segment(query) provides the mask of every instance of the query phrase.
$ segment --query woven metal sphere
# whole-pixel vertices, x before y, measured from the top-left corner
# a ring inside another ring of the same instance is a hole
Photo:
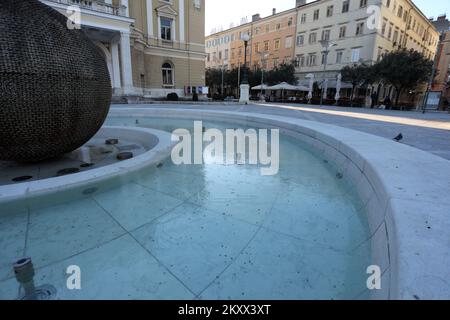
[[[79,148],[93,137],[101,127],[105,120],[109,110],[112,92],[109,72],[104,58],[97,47],[87,37],[82,30],[68,29],[66,17],[48,6],[36,0],[0,0],[0,160],[26,162],[34,162],[56,157]]]

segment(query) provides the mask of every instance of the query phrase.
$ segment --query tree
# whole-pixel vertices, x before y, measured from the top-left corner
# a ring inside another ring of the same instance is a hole
[[[206,71],[205,75],[205,79],[206,85],[207,86],[211,88],[211,90],[221,87],[222,77],[222,71],[219,69],[208,68]],[[213,94],[215,93],[214,91]]]
[[[282,82],[286,82],[294,85],[298,82],[295,76],[295,67],[291,64],[282,64],[272,70],[264,72],[264,83],[271,85],[274,85]],[[224,87],[234,91],[239,89],[238,80],[243,78],[243,67],[241,67],[239,76],[239,68],[235,68],[231,70],[224,70]],[[206,70],[206,85],[211,88],[213,94],[220,90],[222,82],[222,69],[210,68]],[[261,85],[262,74],[262,70],[259,68],[254,69],[248,68],[248,79],[250,87]]]
[[[350,101],[351,99],[351,106],[353,103],[355,92],[358,87],[362,87],[366,85],[374,82],[377,76],[375,67],[363,63],[361,64],[356,64],[344,67],[341,71],[342,81],[347,82],[352,84],[352,91]]]
[[[283,63],[268,72],[265,76],[267,81],[264,82],[266,82],[270,85],[274,85],[282,82],[286,82],[290,84],[294,85],[297,83],[297,79],[295,76],[295,66],[292,64]]]
[[[374,67],[379,77],[394,87],[396,91],[395,105],[398,106],[399,98],[404,90],[414,90],[418,85],[427,81],[431,75],[432,72],[433,62],[426,58],[422,53],[412,50],[401,49],[384,55],[382,60],[376,63]]]

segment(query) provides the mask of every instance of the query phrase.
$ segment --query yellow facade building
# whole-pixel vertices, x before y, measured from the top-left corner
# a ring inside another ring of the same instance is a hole
[[[176,92],[180,97],[189,96],[194,92],[203,93],[205,82],[205,51],[204,47],[205,11],[205,0],[40,0],[69,17],[76,17],[76,10],[79,10],[80,26],[97,45],[105,57],[110,72],[115,101],[120,101],[167,97],[168,93]]]

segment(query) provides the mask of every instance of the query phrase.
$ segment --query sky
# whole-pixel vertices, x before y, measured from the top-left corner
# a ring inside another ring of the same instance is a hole
[[[221,26],[225,29],[229,29],[231,22],[238,26],[242,17],[247,17],[250,22],[252,14],[260,13],[262,18],[263,17],[270,15],[272,11],[272,8],[276,8],[278,12],[293,8],[295,4],[295,0],[211,0],[206,0],[206,33],[208,36],[213,28],[217,29]],[[445,13],[450,17],[450,0],[412,0],[422,11],[427,17],[436,17]]]

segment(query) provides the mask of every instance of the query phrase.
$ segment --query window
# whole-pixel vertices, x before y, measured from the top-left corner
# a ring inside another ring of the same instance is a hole
[[[327,58],[325,53],[322,54],[321,65],[325,65],[326,63]]]
[[[228,60],[229,58],[229,49],[225,49],[225,60]]]
[[[383,36],[385,35],[387,24],[387,20],[384,20],[382,24],[382,28],[381,32]]]
[[[313,20],[315,21],[319,19],[320,10],[318,9],[314,11],[314,15]]]
[[[281,29],[281,25],[279,22],[276,26],[276,30],[280,30]]]
[[[401,18],[402,18],[403,14],[403,7],[400,5],[398,9],[398,11],[397,16]]]
[[[337,51],[336,56],[336,64],[340,64],[342,63],[343,55],[343,51]]]
[[[255,33],[257,36],[260,32],[260,29],[261,28],[257,27],[255,29]]]
[[[329,39],[330,41],[330,30],[323,30],[322,33],[322,40],[328,41]]]
[[[346,26],[341,26],[339,32],[339,38],[341,39],[346,37]]]
[[[292,48],[292,36],[289,36],[285,38],[285,48],[287,49]]]
[[[270,45],[269,41],[265,41],[264,44],[264,51],[269,51],[270,47]]]
[[[160,18],[161,28],[161,39],[167,40],[168,41],[172,41],[172,19],[162,17]]]
[[[222,51],[219,51],[219,60],[222,60]]]
[[[317,35],[314,31],[313,33],[310,33],[309,38],[309,44],[313,44],[316,43],[317,39]]]
[[[313,54],[311,54],[308,56],[307,63],[308,66],[315,66],[316,64],[316,58],[317,58],[315,53]]]
[[[291,18],[293,17],[289,18],[288,22],[288,26],[292,26],[293,22],[293,18]]]
[[[386,0],[386,7],[389,8],[390,6],[391,0]]]
[[[270,26],[268,23],[265,28],[267,34],[270,30]]]
[[[207,62],[210,62],[210,53],[208,53],[207,56]]]
[[[276,39],[274,42],[274,46],[275,50],[279,50],[280,48],[280,41],[281,43],[280,39]]]
[[[377,61],[380,61],[382,57],[383,53],[383,49],[380,47],[378,48],[377,57]]]
[[[365,23],[363,22],[361,22],[357,24],[356,32],[356,36],[364,34],[363,33],[364,29],[364,25]]]
[[[274,68],[278,66],[279,62],[279,59],[278,58],[274,58],[273,61],[273,66]]]
[[[173,68],[171,64],[166,62],[162,65],[162,69],[163,85],[166,86],[173,86],[174,84],[174,79],[173,72],[174,74]]]
[[[304,44],[304,35],[298,35],[297,38],[296,43],[298,47],[303,46]]]
[[[327,17],[332,17],[333,15],[334,6],[332,5],[330,6],[328,6],[327,9]]]
[[[367,0],[360,0],[360,7],[362,8],[367,6]]]
[[[304,67],[305,65],[305,57],[302,53],[301,55],[298,55],[297,58],[297,63],[296,63],[298,67]]]
[[[392,40],[394,43],[394,45],[398,45],[397,44],[399,33],[399,31],[397,30],[395,30],[393,36],[393,40]]]
[[[307,23],[306,22],[307,18],[307,14],[305,13],[304,12],[301,16],[301,24]]]
[[[392,35],[393,28],[393,24],[391,23],[389,27],[388,36],[387,35],[388,39],[391,39]]]
[[[231,49],[231,59],[235,59],[235,49]]]
[[[346,13],[350,10],[349,9],[350,0],[346,0],[343,2],[342,9],[342,13]]]
[[[255,46],[255,53],[259,53],[260,52],[259,43],[256,43]]]
[[[354,48],[353,50],[352,48],[351,62],[359,62],[360,58],[360,48]]]

